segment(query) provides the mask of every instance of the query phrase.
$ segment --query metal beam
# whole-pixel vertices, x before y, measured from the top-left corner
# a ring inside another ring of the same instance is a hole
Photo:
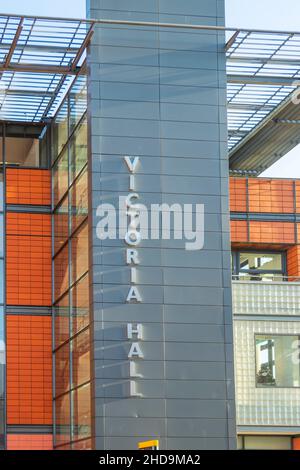
[[[77,67],[74,71],[69,67],[61,66],[57,66],[33,64],[12,64],[6,67],[3,62],[0,66],[0,73],[7,72],[14,72],[35,73],[42,74],[44,73],[49,75],[51,74],[72,75],[76,75],[79,71],[81,67]]]
[[[202,30],[235,32],[238,31],[247,33],[251,32],[255,33],[287,35],[290,34],[300,36],[300,31],[275,30],[257,29],[250,29],[234,27],[203,25],[197,25],[182,23],[168,23],[154,22],[132,21],[123,20],[101,19],[74,18],[43,16],[29,15],[25,15],[26,18],[31,19],[43,20],[67,22],[80,22],[84,24],[100,24],[123,25],[151,26],[155,27],[174,28],[197,29]],[[0,13],[0,17],[9,17],[18,18],[23,16],[13,13]]]
[[[7,55],[4,63],[4,67],[7,68],[10,64],[11,59],[14,53],[17,43],[22,32],[24,17],[21,17],[20,21],[13,40],[10,47],[9,51]]]
[[[228,41],[225,46],[225,51],[228,51],[230,48],[234,43],[236,39],[240,32],[240,30],[237,30],[233,35]]]
[[[249,64],[249,68],[252,65],[257,65],[258,67],[264,64],[288,65],[293,65],[299,67],[300,65],[300,57],[299,55],[299,60],[291,59],[278,58],[264,57],[259,58],[250,56],[238,56],[236,55],[233,57],[229,55],[227,58],[227,63],[239,63],[243,62],[247,64]]]
[[[92,24],[82,44],[77,53],[71,66],[71,71],[73,72],[75,71],[78,64],[82,55],[90,41],[92,36],[94,32],[93,29],[93,27]]]
[[[240,84],[242,85],[247,84],[251,84],[277,86],[281,87],[282,86],[294,86],[297,79],[289,77],[279,76],[267,76],[263,75],[257,76],[242,75],[228,74],[227,77],[227,82],[233,84]],[[300,61],[299,64],[300,67]]]

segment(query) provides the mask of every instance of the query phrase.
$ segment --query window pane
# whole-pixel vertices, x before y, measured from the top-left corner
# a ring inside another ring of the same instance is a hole
[[[87,93],[86,80],[86,76],[80,74],[72,86],[70,93],[70,129],[72,133],[72,131],[78,123],[85,112],[87,108]]]
[[[72,440],[78,440],[91,435],[91,406],[90,387],[90,383],[77,389],[72,392],[73,402],[73,410],[72,414],[73,428],[73,436]]]
[[[39,167],[39,153],[40,155],[39,147],[40,141],[36,138],[9,137],[5,137],[5,158],[6,164],[13,165],[20,167]]]
[[[63,197],[66,193],[68,189],[68,153],[67,148],[61,156],[54,166],[53,171],[53,193],[54,205],[56,205]]]
[[[91,450],[92,448],[92,440],[90,439],[84,439],[86,440],[81,440],[77,442],[72,444],[72,450]]]
[[[88,226],[86,222],[72,238],[72,283],[79,279],[84,273],[88,271]]]
[[[69,371],[70,363],[70,352],[69,343],[67,343],[60,347],[55,353],[55,396],[58,396],[66,392],[70,389],[70,375]]]
[[[82,169],[87,163],[87,123],[86,118],[81,124],[78,129],[77,128],[70,142],[70,154],[71,176],[71,182],[73,182],[76,177]]]
[[[68,229],[68,197],[66,197],[59,207],[57,207],[54,213],[54,251],[55,253],[60,249],[67,239],[69,230]]]
[[[68,104],[66,99],[58,112],[53,124],[53,133],[52,150],[52,154],[54,161],[61,151],[63,147],[67,141],[68,137]]]
[[[72,232],[81,224],[88,214],[88,180],[87,171],[86,170],[74,184],[71,191],[72,196],[71,197],[71,201],[72,207],[71,211],[72,217]]]
[[[55,446],[69,442],[70,442],[70,394],[67,394],[55,400],[55,417],[56,421],[55,428]]]
[[[283,336],[255,335],[256,353],[256,382],[258,387],[300,387],[300,348],[300,336]]]
[[[55,300],[59,298],[69,287],[69,266],[68,247],[68,243],[54,259],[54,288]]]
[[[278,271],[282,271],[282,254],[276,254],[272,253],[268,254],[256,253],[240,253],[240,270],[261,270]]]
[[[55,324],[55,349],[61,344],[66,341],[69,337],[69,330],[70,320],[69,313],[70,315],[69,308],[69,295],[67,294],[54,306]]]
[[[85,275],[71,290],[72,306],[72,335],[77,333],[89,324],[89,275]]]
[[[73,383],[72,387],[77,387],[82,384],[90,380],[90,338],[89,329],[88,329],[76,336],[72,341],[72,355]]]

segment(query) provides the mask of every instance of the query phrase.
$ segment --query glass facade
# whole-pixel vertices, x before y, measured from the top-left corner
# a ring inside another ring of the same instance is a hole
[[[59,449],[91,448],[90,337],[88,253],[88,188],[87,167],[88,163],[86,105],[86,78],[80,75],[73,85],[58,113],[53,126],[52,163],[54,240],[53,247],[54,296],[54,330],[55,334],[54,347],[55,379],[54,406],[55,404],[54,446]]]

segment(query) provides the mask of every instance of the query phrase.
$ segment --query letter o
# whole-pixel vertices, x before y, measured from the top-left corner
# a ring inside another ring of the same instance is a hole
[[[141,233],[135,230],[128,230],[125,236],[125,242],[129,245],[134,246],[138,245],[141,241]]]

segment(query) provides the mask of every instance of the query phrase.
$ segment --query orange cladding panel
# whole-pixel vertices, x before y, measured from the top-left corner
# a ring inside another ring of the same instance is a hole
[[[247,242],[248,240],[248,235],[247,222],[245,221],[240,221],[232,220],[231,223],[231,242]]]
[[[235,212],[247,212],[247,182],[245,178],[230,178],[230,211]]]
[[[6,202],[9,204],[19,204],[42,205],[51,205],[51,174],[49,170],[31,169],[7,169],[6,174]]]
[[[278,180],[249,178],[248,181],[249,203],[249,212],[276,213],[294,213],[294,185],[292,180]]]
[[[51,306],[51,216],[46,214],[35,214],[7,213],[6,226],[7,237],[6,244],[6,253],[7,257],[6,270],[7,304],[14,305],[26,305]]]
[[[7,315],[7,420],[8,424],[26,424],[47,425],[52,423],[52,351],[51,316],[14,315]]]
[[[290,222],[275,222],[263,221],[265,222],[257,221],[250,221],[249,225],[250,235],[250,243],[270,243],[291,244],[295,244],[295,227],[294,223]]]
[[[53,450],[53,439],[51,434],[44,434],[46,435],[38,434],[32,434],[28,435],[24,434],[7,434],[7,450]]]

